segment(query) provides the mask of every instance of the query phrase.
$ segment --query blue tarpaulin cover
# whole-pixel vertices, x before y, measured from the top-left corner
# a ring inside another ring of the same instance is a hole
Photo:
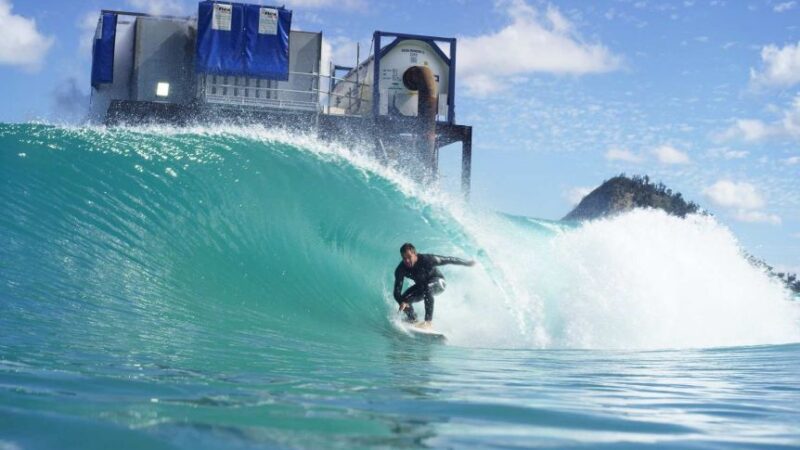
[[[246,5],[245,23],[246,35],[245,59],[247,71],[251,75],[273,79],[288,80],[289,64],[289,34],[291,23],[292,12],[284,8],[267,8],[256,5]]]
[[[103,83],[113,83],[113,73],[117,15],[113,13],[103,13],[101,16],[101,22],[98,28],[99,33],[97,33],[93,42],[92,59],[91,84],[95,87]]]
[[[213,22],[215,18],[215,1],[201,1],[198,7],[198,26],[196,56],[196,66],[197,72],[226,75],[240,75],[244,70],[244,9],[242,4],[218,4],[220,8],[224,7],[229,8],[230,14],[227,20],[228,26],[215,27]],[[224,19],[217,18],[221,23]]]
[[[292,12],[284,8],[266,7],[255,5],[209,1],[201,1],[198,7],[198,26],[196,64],[196,72],[223,75],[248,76],[287,81],[289,68],[289,36]]]

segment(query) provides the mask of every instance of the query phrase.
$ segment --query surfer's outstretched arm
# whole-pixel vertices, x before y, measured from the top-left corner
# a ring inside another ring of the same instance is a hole
[[[455,257],[432,255],[434,261],[434,265],[438,266],[441,265],[453,264],[454,265],[472,266],[476,263],[471,260],[466,260],[459,258]]]

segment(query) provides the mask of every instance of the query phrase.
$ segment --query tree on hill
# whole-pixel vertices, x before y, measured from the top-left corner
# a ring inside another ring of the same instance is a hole
[[[563,220],[589,220],[631,210],[637,208],[655,208],[664,210],[668,213],[681,217],[691,214],[700,212],[699,206],[693,202],[684,200],[681,193],[675,193],[661,182],[653,183],[647,175],[627,177],[624,173],[605,181],[580,201],[579,203]]]

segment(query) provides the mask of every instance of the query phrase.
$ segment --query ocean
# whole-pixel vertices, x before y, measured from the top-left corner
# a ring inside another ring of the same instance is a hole
[[[800,448],[800,304],[781,283],[749,264],[733,232],[710,216],[674,217],[645,209],[583,224],[508,215],[471,206],[450,196],[417,186],[394,170],[374,163],[364,151],[281,130],[236,126],[117,128],[0,123],[0,450],[143,448],[235,449],[512,448]],[[391,289],[401,243],[411,240],[420,251],[476,259],[476,267],[444,266],[449,288],[436,301],[435,326],[449,336],[445,344],[406,335],[399,330]]]

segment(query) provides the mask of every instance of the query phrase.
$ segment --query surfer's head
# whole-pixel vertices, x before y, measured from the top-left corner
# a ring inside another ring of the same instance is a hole
[[[406,267],[410,268],[414,266],[417,261],[417,254],[416,249],[413,244],[409,243],[404,243],[400,249],[400,253],[402,257],[404,263]]]

